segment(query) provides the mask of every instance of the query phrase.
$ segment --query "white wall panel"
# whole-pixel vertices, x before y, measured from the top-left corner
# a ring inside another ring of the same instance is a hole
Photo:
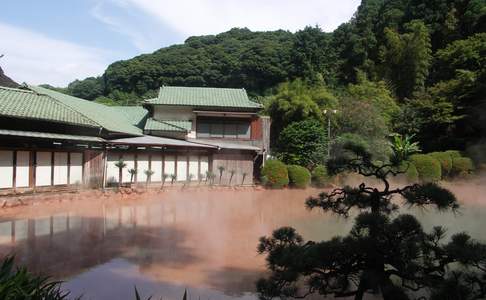
[[[177,158],[177,181],[186,181],[187,179],[187,156],[183,155],[178,155]]]
[[[137,176],[137,181],[140,182],[146,182],[147,178],[146,174],[145,173],[146,170],[149,170],[149,167],[148,154],[140,154],[138,155],[137,156],[137,167],[138,171]]]
[[[189,159],[189,174],[192,174],[192,179],[193,181],[197,181],[199,177],[199,160],[198,156],[190,156]]]
[[[36,164],[35,181],[35,185],[38,186],[47,186],[51,185],[51,172],[52,168],[51,163],[51,152],[37,152],[36,155]]]
[[[0,151],[0,188],[12,188],[13,186],[13,151]]]
[[[174,174],[175,174],[175,156],[170,155],[166,155],[165,157],[164,164],[164,173],[168,175],[169,176],[168,180],[170,180],[170,176]]]
[[[206,174],[209,169],[209,161],[207,156],[201,156],[200,159],[200,172],[203,176],[204,181],[206,178]]]
[[[55,152],[54,155],[54,185],[60,185],[67,184],[68,182],[68,164],[67,166],[68,158],[68,153],[66,152]]]
[[[83,160],[83,154],[81,153],[70,153],[70,170],[69,183],[72,184],[81,184],[83,181],[83,166],[82,168]]]
[[[107,162],[106,178],[106,182],[107,184],[112,183],[118,183],[119,179],[119,170],[117,166],[116,168],[116,164],[119,160],[119,154],[115,153],[108,153]]]
[[[17,151],[16,164],[16,187],[28,187],[29,185],[29,170],[30,152],[28,151]]]
[[[122,182],[126,183],[129,182],[130,182],[131,174],[130,176],[129,170],[135,168],[134,157],[134,155],[132,154],[123,154],[122,158],[125,163],[126,163],[126,167],[123,169],[122,174]]]
[[[152,182],[161,182],[162,180],[162,155],[160,154],[155,154],[151,156],[151,170],[154,172],[151,179]]]

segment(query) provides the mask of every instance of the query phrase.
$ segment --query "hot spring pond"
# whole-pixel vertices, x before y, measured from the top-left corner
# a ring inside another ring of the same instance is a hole
[[[0,214],[0,254],[16,253],[18,263],[25,265],[32,271],[44,273],[65,281],[63,288],[71,290],[73,296],[84,295],[83,299],[134,299],[134,285],[145,298],[152,294],[158,298],[180,300],[186,288],[191,299],[256,299],[254,282],[265,273],[264,257],[256,254],[256,247],[260,236],[267,235],[280,226],[293,226],[307,239],[320,240],[347,233],[352,225],[352,219],[347,220],[317,211],[305,210],[304,203],[307,196],[317,194],[318,190],[283,190],[279,191],[226,191],[204,192],[199,191],[169,192],[148,196],[143,200],[104,201],[100,199],[14,208]],[[438,224],[447,227],[449,235],[466,230],[476,239],[486,241],[486,200],[484,182],[449,185],[461,201],[462,208],[459,214],[439,213],[432,210],[412,210],[427,229]]]

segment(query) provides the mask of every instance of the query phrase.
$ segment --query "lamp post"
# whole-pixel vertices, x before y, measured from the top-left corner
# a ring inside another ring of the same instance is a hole
[[[338,111],[335,109],[331,110],[325,109],[323,111],[324,115],[326,115],[328,119],[328,127],[327,129],[328,139],[327,156],[329,160],[330,154],[331,134],[331,124],[330,120],[331,118],[331,114],[336,114]]]

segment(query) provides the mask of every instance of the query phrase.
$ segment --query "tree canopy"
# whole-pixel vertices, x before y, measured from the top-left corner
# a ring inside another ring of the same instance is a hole
[[[215,35],[189,37],[184,43],[162,48],[154,52],[111,64],[102,75],[72,82],[65,90],[76,96],[104,103],[111,103],[108,98],[119,104],[135,104],[156,94],[159,87],[165,85],[226,87],[245,88],[251,97],[265,99],[267,110],[274,120],[272,133],[275,137],[289,124],[309,117],[322,121],[322,109],[330,105],[348,107],[357,99],[364,101],[360,105],[377,111],[384,120],[387,130],[405,134],[414,134],[425,151],[467,147],[484,140],[486,75],[485,64],[486,0],[363,0],[353,17],[331,32],[324,32],[317,26],[308,26],[294,33],[282,30],[257,32],[244,28],[237,28]],[[333,126],[340,126],[334,119]]]

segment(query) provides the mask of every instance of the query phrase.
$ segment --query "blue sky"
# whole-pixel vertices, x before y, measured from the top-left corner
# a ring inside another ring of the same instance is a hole
[[[341,23],[349,20],[359,4],[359,0],[228,0],[45,0],[10,0],[2,1],[0,19],[0,54],[6,54],[0,61],[0,65],[8,75],[18,82],[27,82],[33,84],[47,83],[57,86],[64,86],[76,79],[100,75],[109,64],[117,60],[130,58],[139,54],[152,52],[162,47],[177,43],[183,43],[186,38],[193,35],[214,34],[228,30],[233,27],[247,27],[253,30],[268,30],[283,29],[295,31],[307,25],[318,25],[326,31],[331,31]]]

